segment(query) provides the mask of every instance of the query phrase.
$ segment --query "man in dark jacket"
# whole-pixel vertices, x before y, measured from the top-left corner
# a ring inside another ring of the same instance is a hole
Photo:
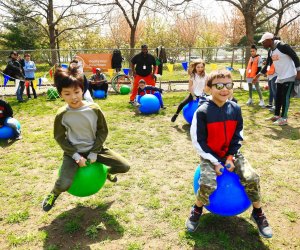
[[[6,69],[5,68],[5,73],[11,77],[15,82],[17,86],[17,90],[16,95],[17,95],[17,99],[19,102],[23,102],[23,94],[25,87],[25,83],[24,79],[25,79],[23,67],[18,59],[18,54],[16,51],[12,51],[10,54],[8,63]]]

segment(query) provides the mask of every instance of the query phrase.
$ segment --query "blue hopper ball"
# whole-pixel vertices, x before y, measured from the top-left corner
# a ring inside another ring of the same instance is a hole
[[[106,98],[105,97],[105,91],[103,90],[95,90],[94,93],[94,97],[100,99]]]
[[[146,94],[140,98],[140,104],[139,110],[144,114],[149,114],[158,113],[160,109],[160,104],[158,99],[155,95],[151,94]]]
[[[0,139],[9,139],[13,137],[14,135],[14,131],[11,127],[5,126],[4,126],[0,128]]]
[[[190,101],[189,103],[184,106],[183,111],[183,115],[186,121],[190,124],[192,123],[193,116],[198,107],[199,102],[198,98],[197,100]]]
[[[229,172],[225,167],[222,176],[217,176],[217,187],[215,191],[210,195],[209,200],[209,205],[205,206],[206,209],[213,213],[223,216],[234,216],[239,214],[243,212],[249,208],[251,204],[251,202],[246,194],[245,189],[240,182],[238,175],[232,172]],[[195,171],[193,185],[194,185],[194,189],[195,195],[199,188],[199,182],[201,174],[200,166],[198,166]]]

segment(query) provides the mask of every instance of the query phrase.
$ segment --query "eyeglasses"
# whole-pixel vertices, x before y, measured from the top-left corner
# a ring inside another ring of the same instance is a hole
[[[229,83],[216,83],[211,85],[214,86],[215,86],[217,90],[220,90],[224,88],[225,87],[229,90],[231,90],[232,89],[234,84],[231,82]]]

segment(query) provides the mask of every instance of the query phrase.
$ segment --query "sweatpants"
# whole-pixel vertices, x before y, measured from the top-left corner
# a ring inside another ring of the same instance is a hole
[[[55,184],[52,192],[57,195],[68,190],[72,184],[75,175],[79,167],[79,166],[72,157],[65,154],[63,156],[63,163],[62,163],[60,175]],[[120,155],[115,152],[107,147],[103,147],[97,155],[97,161],[108,166],[108,173],[114,174],[119,173],[125,173],[130,170],[130,165],[128,161]],[[87,153],[79,153],[85,158],[88,156],[89,152]]]
[[[277,88],[275,104],[275,116],[279,116],[286,119],[287,117],[289,107],[290,103],[290,99],[292,91],[294,87],[294,82],[287,82],[283,83],[277,83]],[[280,115],[280,111],[281,111],[281,115]]]

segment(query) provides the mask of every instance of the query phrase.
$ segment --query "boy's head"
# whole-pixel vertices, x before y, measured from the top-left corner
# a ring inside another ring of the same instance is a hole
[[[207,87],[210,88],[211,96],[212,94],[212,99],[217,105],[221,106],[229,99],[233,92],[233,85],[231,72],[227,70],[215,70],[217,71],[212,71],[209,75],[207,81]]]
[[[66,69],[62,68],[58,68],[55,72],[54,77],[54,82],[59,94],[62,92],[63,88],[80,88],[83,92],[83,79],[81,75],[80,74],[76,74],[74,71],[70,71]]]
[[[142,80],[139,80],[139,88],[144,89],[146,85],[146,83],[144,79],[140,79]]]
[[[73,72],[63,68],[58,68],[55,73],[54,76],[54,82],[59,94],[65,101],[69,106],[70,107],[75,109],[80,107],[83,105],[82,101],[83,91],[83,79],[81,75],[79,74],[73,74],[71,73]]]

